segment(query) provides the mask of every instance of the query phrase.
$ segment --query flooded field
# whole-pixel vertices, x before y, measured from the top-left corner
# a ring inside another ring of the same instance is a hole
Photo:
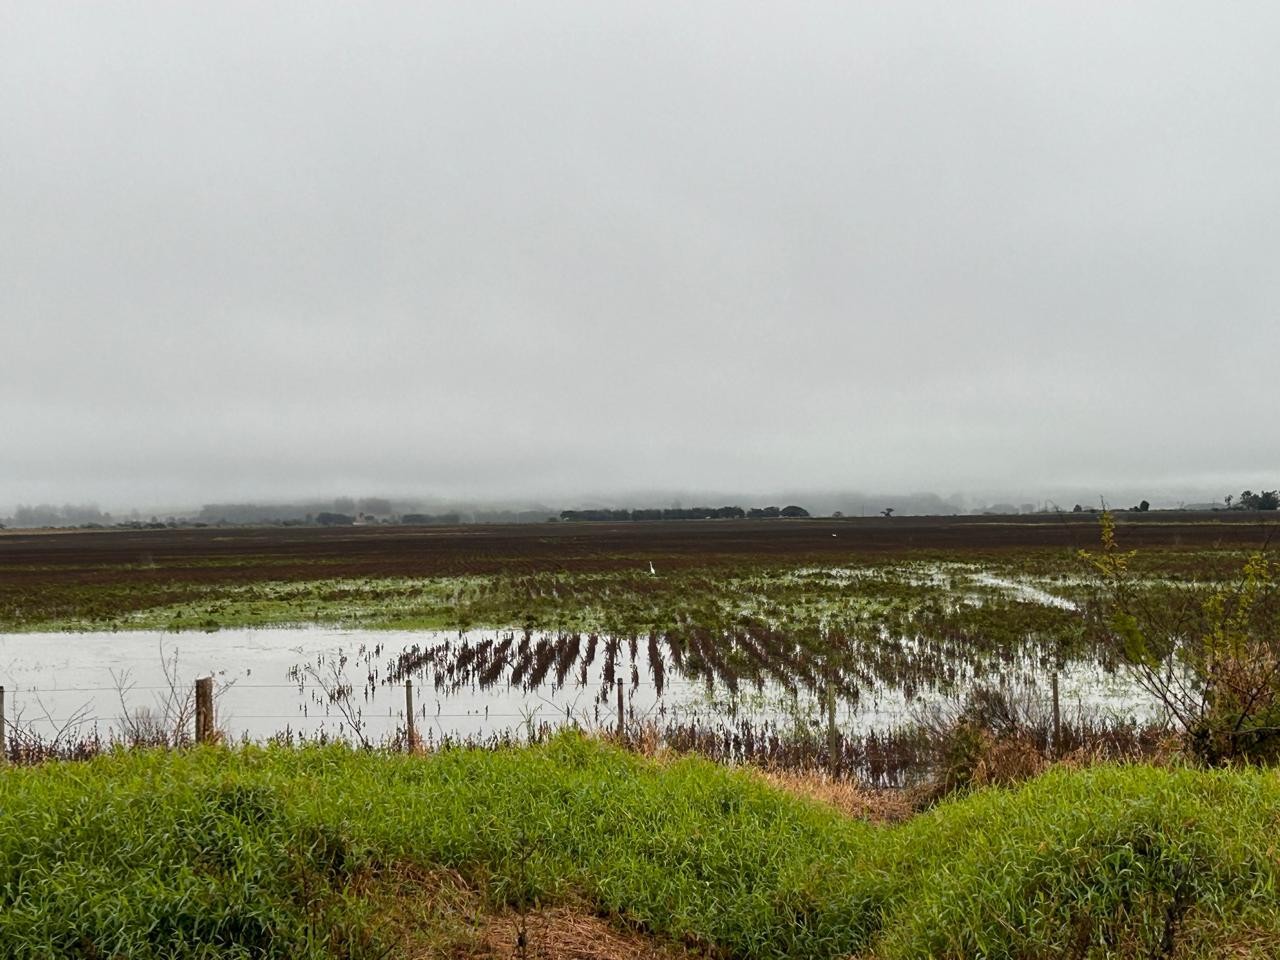
[[[901,783],[973,703],[989,713],[995,690],[1005,729],[1056,756],[1080,747],[1130,757],[1161,734],[1163,714],[1091,619],[1097,572],[1071,543],[1088,546],[1096,532],[1088,523],[984,523],[970,521],[827,522],[793,524],[549,525],[545,528],[415,532],[211,531],[0,538],[0,683],[5,687],[10,739],[59,747],[28,756],[61,755],[76,742],[171,742],[190,736],[192,684],[197,677],[214,677],[217,729],[234,740],[339,738],[360,743],[504,743],[539,738],[566,724],[725,759],[791,767],[837,766],[872,783]],[[1187,522],[1171,525],[1135,524],[1120,531],[1156,545],[1135,558],[1130,582],[1151,605],[1201,610],[1201,594],[1240,570],[1242,525]]]
[[[886,733],[912,723],[924,710],[958,700],[975,682],[995,680],[1041,700],[1048,696],[1048,673],[1039,659],[1029,654],[1004,665],[997,678],[957,668],[941,682],[899,682],[893,673],[876,674],[889,660],[868,661],[854,670],[837,672],[776,641],[770,662],[750,635],[719,638],[716,643],[672,636],[534,635],[508,631],[442,632],[352,631],[311,627],[290,629],[231,629],[212,633],[0,634],[0,668],[10,723],[48,737],[97,727],[100,734],[119,733],[141,712],[161,719],[175,691],[185,698],[195,677],[214,676],[218,725],[229,737],[263,740],[283,732],[385,741],[406,729],[405,680],[414,685],[416,727],[422,736],[437,741],[523,735],[533,725],[574,723],[592,730],[615,726],[620,692],[627,724],[711,726],[744,721],[781,728],[813,721],[826,707],[828,677],[833,677],[837,721],[844,735]],[[1062,708],[1145,720],[1155,709],[1139,688],[1098,665],[1079,662],[1065,665],[1059,677]],[[920,649],[897,643],[893,647],[908,658],[920,658]]]

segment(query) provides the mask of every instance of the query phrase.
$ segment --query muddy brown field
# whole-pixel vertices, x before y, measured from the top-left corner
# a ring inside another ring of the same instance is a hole
[[[561,523],[435,527],[380,526],[331,528],[255,527],[0,533],[0,574],[10,587],[58,583],[159,580],[204,583],[370,576],[452,576],[551,571],[580,572],[619,570],[650,562],[669,570],[744,562],[831,562],[859,555],[950,554],[1090,548],[1097,544],[1097,518],[1071,514],[1058,516],[994,517],[930,517],[605,523]],[[1277,529],[1275,519],[1250,513],[1118,514],[1120,540],[1128,548],[1204,549],[1264,547]]]

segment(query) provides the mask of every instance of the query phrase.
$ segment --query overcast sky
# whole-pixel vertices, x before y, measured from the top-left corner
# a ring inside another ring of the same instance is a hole
[[[94,500],[105,506],[350,493],[569,498],[638,490],[910,489],[961,492],[1134,488],[1227,491],[1280,483],[1276,372],[1280,348],[1280,6],[1273,3],[616,3],[23,3],[0,3],[0,504]]]

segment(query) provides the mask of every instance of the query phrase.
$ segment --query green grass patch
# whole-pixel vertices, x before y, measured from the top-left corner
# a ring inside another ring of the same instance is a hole
[[[371,890],[380,878],[406,868],[456,871],[496,909],[575,902],[626,925],[734,957],[1162,956],[1273,955],[1280,944],[1280,780],[1274,772],[1103,767],[1055,771],[1017,789],[991,789],[956,799],[899,826],[873,826],[778,791],[751,774],[696,760],[653,762],[569,733],[543,746],[494,752],[457,750],[421,758],[330,748],[130,753],[0,772],[0,956],[281,957],[384,956],[389,943]]]

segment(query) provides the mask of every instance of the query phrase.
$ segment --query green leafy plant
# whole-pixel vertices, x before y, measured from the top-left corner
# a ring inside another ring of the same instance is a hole
[[[1113,517],[1106,511],[1101,516],[1101,551],[1081,552],[1094,574],[1098,588],[1091,614],[1123,662],[1142,686],[1155,696],[1183,732],[1190,753],[1210,766],[1234,762],[1273,762],[1280,758],[1280,580],[1272,560],[1263,552],[1251,554],[1233,582],[1206,587],[1186,583],[1147,590],[1131,569],[1137,552],[1119,550]]]

